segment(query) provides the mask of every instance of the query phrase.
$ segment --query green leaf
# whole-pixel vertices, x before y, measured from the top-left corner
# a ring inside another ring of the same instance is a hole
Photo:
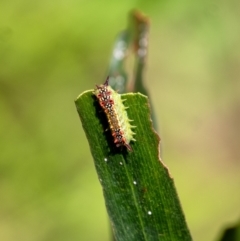
[[[115,236],[116,240],[121,241],[145,240],[178,241],[184,240],[185,241],[192,240],[186,224],[185,220],[174,185],[173,180],[169,175],[168,170],[159,159],[159,143],[160,139],[153,129],[150,117],[149,103],[147,97],[140,94],[125,94],[121,97],[128,100],[124,104],[130,108],[127,109],[129,118],[134,120],[133,125],[138,126],[135,128],[136,136],[136,142],[132,143],[133,152],[129,152],[124,148],[117,148],[113,143],[110,131],[104,131],[108,126],[105,114],[101,109],[91,91],[86,91],[78,97],[75,103],[84,129],[88,140],[98,176],[103,189],[104,198]]]
[[[115,41],[114,47],[112,52],[112,56],[110,62],[109,70],[107,72],[109,73],[106,75],[110,76],[109,81],[111,86],[114,90],[118,90],[119,93],[123,93],[126,89],[127,81],[127,74],[124,65],[127,55],[128,47],[129,49],[130,39],[130,31],[126,30],[120,33],[117,37]]]
[[[133,23],[134,29],[134,37],[133,41],[134,45],[135,60],[134,77],[135,77],[133,81],[133,91],[135,92],[139,92],[147,96],[148,96],[150,104],[153,106],[152,103],[151,98],[145,86],[144,85],[144,72],[146,64],[146,60],[148,51],[148,42],[149,42],[148,38],[150,25],[149,20],[150,19],[141,12],[139,11],[134,10],[136,11],[132,11],[130,15]],[[157,129],[158,131],[157,120],[154,111],[152,107],[151,115],[153,121],[153,125],[156,131]]]
[[[115,41],[110,62],[109,68],[107,72],[107,76],[109,76],[109,84],[113,89],[119,91],[117,92],[121,94],[126,92],[128,76],[124,65],[128,56],[128,52],[132,51],[135,57],[134,78],[131,82],[131,90],[135,92],[139,92],[149,97],[150,103],[152,103],[150,97],[146,88],[145,88],[143,79],[148,49],[148,36],[149,32],[150,24],[149,18],[141,12],[137,10],[132,10],[129,14],[128,26],[125,30],[119,33]],[[158,128],[155,114],[153,108],[151,113],[154,127],[157,131]]]
[[[240,223],[238,223],[238,224],[232,227],[227,228],[224,232],[220,240],[221,241],[240,241]]]

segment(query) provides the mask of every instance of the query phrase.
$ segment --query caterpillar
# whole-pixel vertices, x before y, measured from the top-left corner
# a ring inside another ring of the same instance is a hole
[[[96,96],[101,107],[104,111],[106,115],[109,125],[116,147],[124,146],[130,151],[132,151],[132,147],[130,145],[130,141],[136,141],[133,136],[136,134],[131,130],[137,126],[133,126],[129,123],[133,120],[129,120],[126,110],[129,107],[125,107],[123,103],[125,100],[121,100],[121,95],[114,91],[108,83],[109,78],[107,78],[104,84],[100,85],[96,85],[96,88],[93,93]]]

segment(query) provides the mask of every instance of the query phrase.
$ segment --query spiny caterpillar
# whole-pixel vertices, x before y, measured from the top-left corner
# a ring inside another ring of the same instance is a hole
[[[104,84],[97,86],[93,93],[97,98],[100,105],[106,114],[110,129],[115,143],[117,147],[124,146],[130,151],[132,151],[132,147],[129,145],[130,141],[136,141],[133,137],[134,133],[131,128],[135,128],[135,126],[133,126],[129,123],[133,120],[129,120],[128,117],[126,110],[128,107],[123,106],[123,101],[126,101],[121,99],[121,96],[108,85],[108,77]]]

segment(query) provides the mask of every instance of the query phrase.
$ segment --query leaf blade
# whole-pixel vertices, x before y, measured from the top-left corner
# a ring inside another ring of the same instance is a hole
[[[172,179],[169,175],[167,168],[159,160],[159,143],[160,139],[153,129],[150,119],[150,115],[148,99],[141,94],[126,94],[122,97],[127,100],[125,105],[130,107],[128,111],[129,118],[134,120],[133,125],[137,125],[136,132],[136,142],[131,144],[133,152],[126,151],[126,149],[116,148],[112,142],[110,134],[105,132],[106,122],[104,115],[97,105],[91,90],[83,94],[75,101],[82,124],[87,136],[97,172],[102,186],[106,205],[115,235],[116,240],[124,241],[131,240],[191,240],[191,239]]]

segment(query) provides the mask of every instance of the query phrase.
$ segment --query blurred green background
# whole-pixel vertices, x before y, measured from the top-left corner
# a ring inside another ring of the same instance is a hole
[[[162,142],[162,156],[174,179],[190,230],[195,241],[216,240],[222,228],[240,218],[240,79],[240,2],[236,0],[226,1],[147,1],[58,1],[11,1],[1,0],[0,5],[0,161],[0,240],[9,241],[22,240],[27,241],[110,240],[110,229],[99,182],[94,167],[87,141],[74,104],[74,99],[83,91],[93,88],[104,81],[115,37],[127,24],[127,15],[132,8],[138,8],[147,14],[151,19],[149,54],[145,82],[151,96],[158,119]]]

